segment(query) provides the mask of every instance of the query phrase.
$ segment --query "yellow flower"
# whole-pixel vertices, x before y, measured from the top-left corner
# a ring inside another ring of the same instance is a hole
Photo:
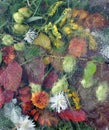
[[[72,31],[70,27],[66,26],[62,28],[64,29],[63,30],[66,35],[68,35],[72,33]]]

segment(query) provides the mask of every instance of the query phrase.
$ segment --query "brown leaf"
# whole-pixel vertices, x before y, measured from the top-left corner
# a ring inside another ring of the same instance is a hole
[[[58,80],[58,74],[57,76],[56,72],[53,71],[49,73],[45,79],[43,84],[44,84],[45,87],[50,88],[52,87],[54,83]]]
[[[6,90],[16,91],[19,86],[21,80],[22,74],[22,69],[20,65],[16,62],[15,61],[11,63],[7,66],[7,67],[0,75],[0,84],[2,84]]]
[[[24,66],[25,72],[27,73],[27,77],[29,81],[34,83],[41,84],[42,84],[44,76],[44,73],[45,67],[41,59],[35,59],[35,60],[29,63]]]
[[[43,126],[44,125],[48,126],[57,125],[58,124],[58,120],[55,116],[54,113],[50,112],[44,111],[44,113],[40,116],[38,120],[39,124]]]

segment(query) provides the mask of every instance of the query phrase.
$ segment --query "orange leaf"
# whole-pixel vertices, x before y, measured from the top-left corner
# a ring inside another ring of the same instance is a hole
[[[44,111],[44,113],[40,116],[38,120],[39,124],[43,126],[44,125],[48,126],[57,125],[58,124],[58,120],[55,116],[54,113],[50,112]]]

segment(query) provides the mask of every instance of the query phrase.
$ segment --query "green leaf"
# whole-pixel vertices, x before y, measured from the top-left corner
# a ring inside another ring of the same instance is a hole
[[[11,130],[13,130],[11,129],[15,127],[13,123],[8,119],[3,116],[0,116],[0,129]]]
[[[42,19],[45,19],[43,17],[39,16],[32,16],[34,17],[30,17],[27,21],[28,23]]]
[[[45,53],[45,51],[41,48],[35,45],[31,45],[30,47],[26,47],[24,51],[24,56],[26,59],[26,60],[36,57],[38,57]]]
[[[83,9],[88,5],[88,1],[90,0],[74,0],[72,1],[73,3],[73,8]]]
[[[94,61],[89,61],[89,63],[88,61],[84,70],[84,78],[86,81],[90,79],[91,77],[92,79],[92,77],[95,73],[97,68],[95,63],[92,62]]]
[[[2,52],[0,50],[0,65],[2,61]]]

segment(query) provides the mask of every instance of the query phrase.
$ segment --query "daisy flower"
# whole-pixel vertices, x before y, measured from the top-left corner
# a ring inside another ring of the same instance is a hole
[[[63,110],[67,109],[68,107],[68,103],[66,102],[68,102],[66,98],[66,97],[62,91],[61,93],[54,95],[56,96],[51,97],[49,103],[50,103],[50,107],[53,109],[54,109],[59,113]]]
[[[36,35],[36,32],[30,29],[29,30],[25,35],[25,36],[24,40],[31,44],[32,44],[34,39],[35,39]]]
[[[33,120],[30,120],[28,116],[24,116],[26,117],[21,116],[19,119],[19,120],[16,125],[17,130],[35,130],[34,126],[35,126],[32,121]]]

